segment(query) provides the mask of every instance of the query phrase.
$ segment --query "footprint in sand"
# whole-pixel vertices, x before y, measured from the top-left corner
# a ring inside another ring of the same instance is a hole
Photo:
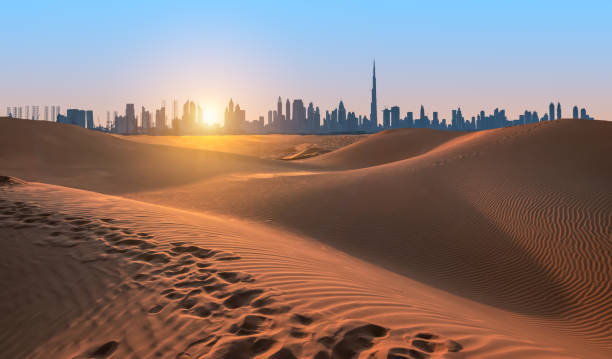
[[[72,359],[102,359],[107,358],[115,352],[119,345],[118,341],[110,341],[108,342],[89,350],[86,352]]]
[[[387,358],[390,359],[427,359],[433,354],[438,354],[448,352],[458,352],[464,348],[457,342],[449,339],[447,340],[442,339],[437,335],[429,333],[417,333],[413,339],[408,338],[413,348],[397,347],[389,350]]]

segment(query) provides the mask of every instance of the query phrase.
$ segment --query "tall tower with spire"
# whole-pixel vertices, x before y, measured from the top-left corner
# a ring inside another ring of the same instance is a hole
[[[376,86],[375,65],[375,61],[374,59],[373,68],[373,77],[372,79],[373,83],[371,93],[371,103],[370,124],[372,129],[378,128],[377,127],[378,123],[377,118],[377,107]]]

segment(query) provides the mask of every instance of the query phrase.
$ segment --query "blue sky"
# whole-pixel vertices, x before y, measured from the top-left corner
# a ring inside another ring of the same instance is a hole
[[[169,105],[174,97],[181,103],[189,97],[199,102],[207,113],[207,120],[221,121],[223,108],[232,96],[247,112],[247,119],[252,120],[274,108],[278,96],[301,99],[329,110],[342,99],[349,110],[368,115],[372,60],[376,57],[379,107],[399,105],[402,112],[417,111],[422,103],[428,112],[438,110],[442,118],[449,118],[451,108],[458,106],[469,116],[481,109],[505,108],[513,118],[526,108],[543,114],[549,101],[561,101],[567,115],[573,105],[585,106],[599,119],[612,119],[612,107],[609,103],[612,93],[612,1],[337,1],[243,1],[221,2],[176,1],[4,1],[0,42],[4,55],[0,57],[3,85],[0,89],[0,109],[4,115],[7,106],[59,104],[64,111],[68,106],[92,109],[103,121],[107,110],[123,111],[126,102],[153,109],[165,99]]]

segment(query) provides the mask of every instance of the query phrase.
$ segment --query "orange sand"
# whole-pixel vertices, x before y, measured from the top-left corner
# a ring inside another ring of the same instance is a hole
[[[455,133],[413,129],[390,131],[357,140],[325,139],[336,151],[301,161],[277,161],[280,145],[297,148],[322,147],[320,140],[286,139],[276,135],[252,155],[201,149],[202,144],[177,144],[175,139],[156,138],[122,137],[101,134],[71,126],[20,120],[0,120],[0,174],[18,177],[28,183],[0,181],[1,279],[7,289],[0,294],[0,304],[7,315],[0,320],[0,352],[8,358],[136,357],[201,358],[603,358],[612,357],[612,160],[612,122],[567,120],[474,133]],[[250,139],[235,138],[244,148]]]

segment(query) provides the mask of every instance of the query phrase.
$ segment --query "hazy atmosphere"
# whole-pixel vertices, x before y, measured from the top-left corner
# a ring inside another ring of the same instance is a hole
[[[3,29],[0,36],[5,55],[0,60],[4,82],[11,85],[0,89],[0,108],[4,114],[6,106],[53,105],[91,109],[104,122],[106,111],[123,111],[127,102],[153,109],[176,98],[181,105],[188,97],[203,106],[205,122],[223,122],[223,110],[231,96],[245,110],[247,120],[254,120],[275,106],[277,97],[299,98],[328,110],[342,99],[349,110],[369,115],[369,95],[372,61],[377,60],[379,107],[401,106],[402,111],[417,111],[422,103],[428,111],[439,111],[441,117],[450,119],[450,109],[459,106],[468,117],[483,109],[488,112],[497,107],[505,109],[512,120],[526,109],[544,112],[548,103],[560,101],[564,106],[585,106],[596,119],[609,119],[612,114],[609,104],[612,82],[612,3],[608,1],[416,1],[362,2],[292,1],[288,2],[110,1],[14,1],[3,4]]]
[[[0,359],[612,359],[612,70],[612,1],[230,1],[173,1],[13,1],[2,5],[0,119]]]

